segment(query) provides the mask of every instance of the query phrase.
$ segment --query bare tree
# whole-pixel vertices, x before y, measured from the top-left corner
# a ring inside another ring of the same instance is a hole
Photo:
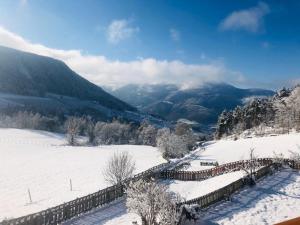
[[[249,177],[249,183],[252,185],[256,184],[255,183],[255,178],[254,174],[257,168],[261,167],[260,166],[257,161],[257,158],[254,153],[255,148],[251,148],[249,152],[249,163],[247,163],[243,165],[241,165],[241,169],[245,171],[247,174],[248,179]]]
[[[104,176],[106,181],[113,185],[122,183],[125,180],[131,177],[132,176],[135,169],[135,163],[132,158],[133,157],[127,153],[129,152],[123,152],[119,153],[114,153],[114,155],[110,158],[104,171],[103,170],[103,174]]]
[[[126,205],[128,211],[138,214],[140,216],[143,225],[178,225],[180,220],[179,219],[179,215],[176,209],[176,205],[178,198],[174,197],[172,193],[167,190],[167,186],[157,183],[153,180],[148,181],[142,180],[138,180],[140,181],[130,183],[128,187],[126,192],[127,196]]]
[[[72,145],[76,145],[76,138],[79,133],[82,122],[81,118],[73,117],[69,117],[65,123],[65,125],[67,133],[67,139],[69,144]]]

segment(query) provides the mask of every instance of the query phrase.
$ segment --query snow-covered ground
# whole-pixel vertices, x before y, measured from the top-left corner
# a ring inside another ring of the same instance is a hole
[[[300,172],[287,169],[261,180],[255,187],[250,188],[246,188],[240,192],[232,196],[231,201],[222,202],[204,211],[201,216],[201,221],[192,225],[238,225],[242,224],[247,225],[264,225],[272,224],[300,216]],[[126,208],[124,200],[114,203],[103,209],[97,209],[78,218],[66,222],[64,225],[132,225],[132,221],[140,221],[139,217],[135,214],[126,212]],[[171,184],[169,189],[185,195],[187,199],[202,196],[233,181],[241,175],[239,171],[232,174],[226,174],[200,182],[187,182],[191,185],[187,185],[176,182],[175,186]]]
[[[282,153],[285,157],[289,157],[290,153],[290,150],[300,152],[300,133],[291,133],[293,134],[288,134],[276,136],[262,137],[256,137],[244,139],[232,140],[224,140],[214,141],[206,143],[204,150],[195,152],[196,153],[192,155],[194,159],[190,162],[191,166],[186,169],[189,170],[200,170],[207,169],[207,167],[200,166],[200,162],[203,161],[208,162],[212,161],[216,161],[220,164],[236,161],[244,159],[249,159],[249,152],[251,148],[255,148],[254,153],[257,157],[274,157],[274,152],[277,154]]]
[[[170,191],[178,194],[185,200],[189,200],[203,196],[209,193],[219,189],[245,176],[245,172],[241,171],[237,171],[235,172],[229,173],[211,178],[203,181],[190,181],[168,180],[164,182],[164,183],[168,185]]]
[[[0,129],[0,221],[5,218],[17,217],[42,210],[74,199],[97,191],[108,186],[103,177],[102,172],[108,159],[117,151],[128,151],[133,157],[136,162],[136,173],[141,172],[151,167],[159,164],[165,162],[160,153],[156,148],[145,146],[134,146],[130,145],[116,146],[80,147],[65,146],[66,142],[63,135],[48,132],[13,129]],[[29,204],[28,188],[30,191],[33,203]],[[70,178],[72,181],[73,191],[70,191]]]
[[[245,173],[240,171],[221,175],[207,180],[201,181],[187,181],[189,182],[181,181],[169,180],[162,182],[169,186],[169,191],[174,192],[180,195],[183,199],[188,200],[195,198],[200,197],[209,193],[225,186],[241,178],[244,174]],[[105,225],[132,225],[132,221],[141,221],[137,214],[126,212],[125,200],[111,204],[110,207],[106,207],[103,209],[97,209],[94,211],[76,219],[64,223],[64,225]]]
[[[110,146],[88,147],[66,147],[63,135],[46,132],[11,129],[0,129],[0,220],[6,217],[16,217],[38,211],[76,198],[93,192],[108,186],[101,174],[107,160],[115,151],[129,151],[136,160],[137,172],[140,172],[165,161],[156,148],[144,146]],[[234,197],[235,201],[223,204],[236,204],[228,206],[231,210],[227,212],[224,206],[219,206],[217,211],[211,210],[204,217],[212,223],[220,222],[224,224],[241,224],[241,220],[245,224],[264,224],[275,222],[300,215],[294,212],[300,212],[300,176],[299,172],[290,173],[286,171],[264,180],[257,187]],[[300,134],[293,134],[270,137],[240,139],[236,141],[232,140],[223,140],[207,143],[204,149],[195,151],[185,157],[184,161],[191,161],[191,165],[188,170],[208,169],[200,165],[200,161],[217,161],[221,164],[248,158],[250,148],[254,148],[257,157],[272,157],[274,152],[283,154],[288,158],[290,150],[299,151],[300,141]],[[169,186],[170,190],[178,193],[187,200],[201,196],[220,188],[240,178],[244,174],[241,172],[235,172],[226,174],[203,181],[165,181]],[[124,201],[119,201],[103,209],[97,209],[81,217],[68,222],[65,224],[103,224],[110,225],[115,224],[126,225],[139,220],[137,215],[127,213]],[[27,191],[28,187],[31,192],[33,203],[28,205],[29,201]],[[73,191],[69,191],[69,179],[72,179]],[[251,210],[245,214],[244,210]],[[277,219],[270,220],[272,216]],[[262,216],[262,211],[267,216]],[[283,210],[280,215],[279,210]]]
[[[277,174],[266,178],[262,180],[253,188],[248,188],[233,196],[232,200],[224,202],[208,209],[206,213],[204,213],[202,219],[206,222],[201,223],[204,224],[241,225],[239,224],[250,225],[264,225],[273,224],[300,216],[300,172],[287,169],[277,173]]]

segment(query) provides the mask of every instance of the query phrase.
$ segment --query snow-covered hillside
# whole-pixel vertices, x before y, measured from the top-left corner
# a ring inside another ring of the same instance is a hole
[[[223,202],[219,204],[214,208],[210,208],[202,217],[203,223],[198,223],[201,224],[240,225],[240,224],[251,225],[255,224],[260,225],[265,225],[277,223],[300,216],[300,172],[288,170],[283,170],[275,175],[268,177],[260,182],[254,188],[248,188],[233,196],[231,201]]]
[[[136,161],[136,173],[141,172],[151,167],[159,164],[165,162],[160,153],[156,148],[145,146],[133,146],[129,145],[117,146],[77,147],[65,146],[66,142],[63,135],[48,132],[11,129],[0,129],[0,221],[6,217],[17,217],[42,210],[74,199],[78,197],[86,195],[108,186],[103,177],[102,172],[108,159],[116,151],[128,151]],[[33,203],[29,204],[28,188],[30,190]],[[72,181],[73,191],[70,191],[70,178]]]
[[[238,225],[242,224],[249,225],[272,224],[299,216],[300,208],[300,172],[287,169],[261,180],[254,188],[246,188],[233,196],[231,201],[216,203],[215,208],[211,207],[201,214],[201,220],[195,223],[191,221],[190,225]],[[98,209],[81,217],[68,221],[63,225],[127,225],[131,225],[133,220],[140,223],[140,219],[136,214],[126,212],[126,207],[124,201],[114,203],[103,209]],[[177,181],[170,185],[170,190],[181,193],[187,199],[197,196],[199,197],[215,190],[235,180],[241,175],[239,171],[231,174],[226,174],[203,181],[199,182],[185,182]]]
[[[193,154],[194,160],[191,161],[191,166],[186,170],[195,170],[208,169],[199,165],[201,161],[216,161],[220,164],[246,159],[249,159],[249,152],[251,148],[254,148],[254,152],[257,157],[274,157],[274,152],[278,154],[282,153],[286,157],[290,157],[290,151],[300,152],[300,133],[294,133],[288,134],[275,136],[263,137],[255,137],[243,139],[233,140],[222,140],[210,142],[206,143],[204,148],[202,151],[198,151]]]
[[[228,210],[222,205],[216,210],[209,211],[205,216],[206,222],[198,224],[217,224],[211,221],[217,221],[227,225],[233,224],[232,220],[237,222],[233,223],[238,224],[244,223],[245,225],[260,224],[267,224],[271,222],[287,219],[295,216],[295,210],[300,210],[300,208],[292,204],[298,204],[300,192],[299,185],[293,183],[293,180],[299,181],[300,172],[294,172],[290,175],[290,171],[285,171],[266,179],[268,181],[262,181],[254,191],[248,190],[236,196],[233,203],[228,203],[231,210]],[[293,134],[267,137],[242,139],[236,140],[223,140],[206,143],[205,148],[196,150],[185,157],[185,161],[190,161],[191,165],[187,170],[198,170],[212,168],[207,166],[200,166],[200,161],[217,161],[221,164],[248,158],[250,148],[255,148],[255,154],[259,157],[273,157],[275,152],[278,154],[283,153],[287,158],[290,154],[289,150],[296,151],[300,151],[297,146],[300,145],[300,134]],[[172,180],[163,182],[169,186],[169,190],[180,194],[184,199],[188,200],[199,197],[216,190],[242,177],[246,173],[238,171],[214,177],[203,181],[180,181]],[[98,209],[79,218],[66,222],[65,225],[85,225],[100,224],[111,225],[115,224],[124,225],[130,225],[132,221],[140,221],[139,217],[135,214],[126,212],[126,207],[124,202],[118,202],[104,209]],[[278,212],[281,208],[281,204],[285,204],[284,211],[280,215],[277,220],[271,219],[276,217]],[[248,210],[248,217],[241,211]],[[252,214],[256,214],[254,220],[252,220]],[[258,197],[256,202],[252,196]],[[248,209],[247,202],[251,208]],[[220,209],[222,213],[217,214]],[[244,199],[243,195],[248,195]],[[255,207],[257,202],[259,207]],[[256,203],[251,204],[252,200]],[[274,190],[270,188],[274,186]],[[267,194],[271,194],[270,198]]]

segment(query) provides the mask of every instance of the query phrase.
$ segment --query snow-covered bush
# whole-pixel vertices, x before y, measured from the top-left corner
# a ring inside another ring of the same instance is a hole
[[[131,132],[131,128],[129,124],[121,123],[119,121],[115,120],[113,122],[109,123],[101,122],[97,122],[95,126],[95,131],[96,139],[98,144],[106,144],[104,145],[113,144],[128,144],[133,137],[132,138]]]
[[[298,146],[299,149],[297,153],[297,151],[291,151],[290,149],[289,153],[290,151],[290,159],[296,161],[298,163],[300,163],[300,147]]]
[[[181,157],[188,152],[188,147],[187,143],[183,137],[170,132],[171,131],[167,128],[163,128],[158,131],[157,140],[157,146],[162,153],[165,158],[177,158]]]
[[[122,183],[125,180],[131,177],[132,177],[133,173],[135,169],[135,163],[133,160],[132,156],[127,152],[122,152],[120,153],[116,153],[110,158],[104,171],[103,172],[103,177],[104,175],[106,181],[113,185]]]
[[[127,188],[126,193],[127,195],[126,204],[128,211],[138,214],[140,216],[143,225],[175,225],[179,224],[179,214],[177,210],[176,204],[179,198],[175,197],[172,193],[167,190],[167,186],[157,183],[153,180],[148,181],[142,180],[138,180],[140,181],[130,183]]]

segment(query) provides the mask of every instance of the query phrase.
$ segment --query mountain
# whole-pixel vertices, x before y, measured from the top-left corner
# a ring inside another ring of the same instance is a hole
[[[259,89],[241,89],[225,83],[209,83],[192,89],[185,89],[183,90],[174,85],[129,85],[113,90],[107,89],[111,94],[132,105],[144,112],[149,113],[170,121],[175,121],[179,119],[185,119],[199,123],[206,126],[215,124],[217,121],[218,115],[225,109],[229,110],[234,108],[238,105],[242,105],[246,100],[256,97],[270,96],[274,94],[274,91]]]
[[[0,47],[0,92],[25,96],[46,97],[52,94],[71,97],[83,100],[94,101],[104,106],[109,108],[123,111],[126,110],[135,111],[135,108],[111,95],[106,92],[96,85],[88,81],[74,72],[63,62],[55,59],[24,52],[4,47]]]
[[[98,86],[85,79],[73,71],[63,62],[55,59],[0,46],[0,112],[7,113],[11,113],[19,111],[25,111],[38,112],[44,115],[55,115],[62,118],[68,115],[74,115],[78,116],[85,115],[89,115],[96,119],[105,121],[117,118],[138,123],[143,120],[146,119],[155,124],[160,125],[165,124],[162,120],[141,112],[134,107],[122,101],[108,93]]]

